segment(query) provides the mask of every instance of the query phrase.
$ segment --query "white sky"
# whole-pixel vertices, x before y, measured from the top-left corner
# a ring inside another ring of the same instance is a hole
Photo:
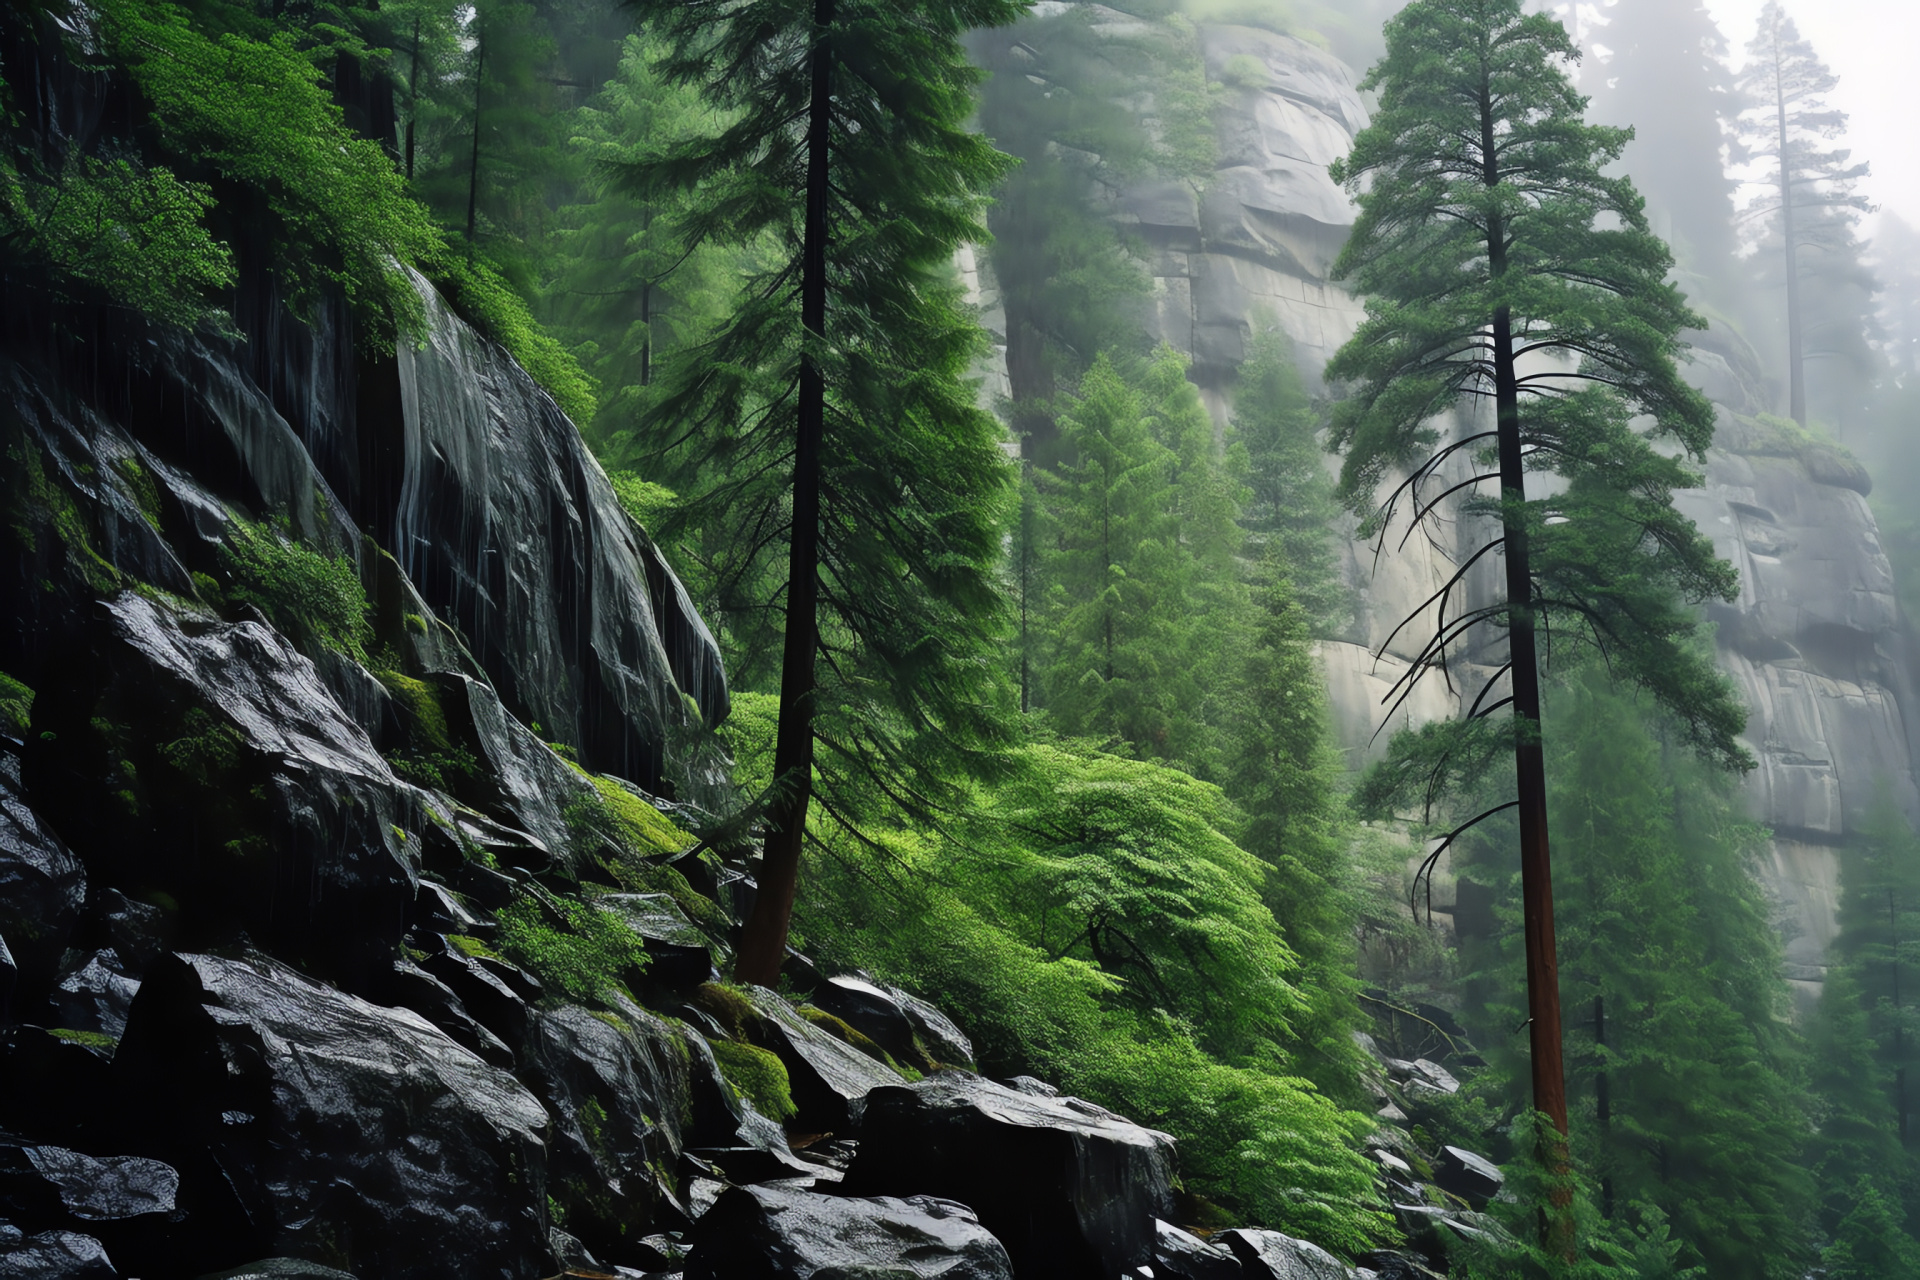
[[[1920,105],[1920,0],[1783,0],[1787,12],[1839,80],[1831,105],[1850,114],[1847,140],[1856,158],[1871,162],[1872,172],[1859,189],[1882,208],[1896,210],[1909,224],[1920,225],[1920,140],[1914,128]],[[1746,43],[1753,37],[1763,0],[1706,0],[1726,38],[1736,67],[1744,60]]]

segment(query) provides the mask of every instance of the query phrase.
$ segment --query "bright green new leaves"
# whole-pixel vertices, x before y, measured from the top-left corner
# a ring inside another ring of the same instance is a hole
[[[60,291],[106,300],[162,322],[189,326],[222,321],[209,299],[232,284],[235,275],[229,250],[211,238],[202,220],[213,201],[203,186],[182,182],[165,169],[141,169],[125,159],[107,161],[74,156],[56,174],[22,173],[0,161],[0,230],[6,259],[28,262],[46,272]]]
[[[1631,181],[1606,174],[1632,134],[1582,122],[1585,105],[1563,69],[1579,53],[1552,17],[1522,14],[1520,0],[1417,0],[1387,24],[1388,53],[1363,83],[1380,94],[1380,108],[1335,174],[1358,198],[1362,214],[1334,269],[1367,296],[1368,320],[1329,365],[1328,376],[1350,392],[1334,413],[1333,444],[1345,454],[1340,496],[1377,531],[1399,517],[1425,518],[1445,493],[1493,481],[1491,430],[1442,445],[1436,417],[1495,390],[1496,315],[1510,316],[1525,468],[1562,477],[1562,492],[1520,504],[1474,495],[1464,506],[1529,534],[1534,596],[1525,604],[1554,657],[1600,650],[1624,679],[1655,694],[1693,745],[1724,767],[1752,767],[1736,736],[1745,719],[1732,691],[1688,640],[1695,624],[1690,605],[1734,595],[1736,579],[1694,527],[1671,509],[1672,490],[1699,482],[1696,472],[1655,450],[1650,438],[1666,437],[1697,461],[1712,441],[1712,409],[1677,373],[1680,330],[1704,325],[1666,279],[1672,257],[1648,227]],[[1505,622],[1508,605],[1472,613],[1456,609],[1421,659],[1437,663],[1477,621]],[[1630,425],[1640,415],[1653,420],[1644,436]]]
[[[870,832],[866,843],[830,833],[819,872],[804,891],[798,919],[823,959],[868,968],[945,1002],[962,1020],[985,1072],[997,1076],[1034,1072],[1077,1094],[1177,1136],[1185,1185],[1246,1219],[1356,1253],[1374,1247],[1392,1231],[1358,1145],[1375,1125],[1369,1116],[1342,1109],[1303,1079],[1291,1058],[1287,1024],[1302,1008],[1289,947],[1262,902],[1266,869],[1226,835],[1235,814],[1217,789],[1159,764],[1114,757],[1079,745],[1035,743],[1020,751],[1012,775],[981,793],[975,812],[944,841],[899,828]],[[749,777],[765,776],[771,736],[730,723],[729,736]]]
[[[103,32],[149,101],[164,147],[206,166],[221,178],[256,191],[279,227],[271,242],[275,268],[300,302],[310,304],[324,287],[337,287],[354,306],[385,321],[389,342],[395,329],[415,331],[421,322],[421,301],[396,263],[428,259],[439,249],[438,235],[377,143],[349,133],[315,70],[288,33],[260,41],[229,33],[211,40],[193,29],[184,14],[168,5],[118,0],[102,9]]]
[[[1283,978],[1296,964],[1261,896],[1265,867],[1224,835],[1234,816],[1219,790],[1171,769],[1082,750],[1033,745],[1014,779],[992,792],[968,824],[969,836],[1003,846],[1011,839],[1029,851],[1024,859],[983,868],[984,874],[1004,878],[1004,901],[1020,904],[1023,939],[1055,956],[1080,955],[1121,981],[1132,1001],[1145,1010],[1160,1009],[1191,1021],[1210,1050],[1229,1059],[1287,1037],[1287,1019],[1301,998]]]

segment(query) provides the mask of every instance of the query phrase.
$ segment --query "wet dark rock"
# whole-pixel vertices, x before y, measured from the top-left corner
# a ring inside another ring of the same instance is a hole
[[[1441,1275],[1430,1268],[1416,1255],[1400,1251],[1377,1251],[1364,1255],[1360,1260],[1361,1265],[1374,1273],[1378,1280],[1442,1280]]]
[[[651,1270],[661,1271],[678,1267],[685,1257],[688,1247],[683,1237],[677,1234],[655,1233],[636,1242],[636,1250],[642,1259],[641,1265]]]
[[[160,1161],[135,1156],[96,1157],[54,1146],[31,1146],[21,1151],[36,1175],[55,1191],[66,1212],[85,1221],[111,1221],[173,1212],[180,1178],[172,1167]]]
[[[4,935],[0,935],[0,1026],[9,1021],[11,1000],[14,990],[18,983],[19,972],[17,963],[6,944]]]
[[[724,720],[729,704],[717,647],[676,578],[624,512],[573,424],[505,353],[452,317],[438,297],[427,290],[429,329],[426,347],[398,352],[398,396],[406,448],[397,504],[372,530],[434,609],[456,623],[509,706],[553,737],[578,747],[583,764],[657,790],[668,733],[687,720],[686,694],[709,726]]]
[[[1215,1246],[1165,1221],[1156,1220],[1153,1268],[1156,1278],[1163,1273],[1179,1280],[1242,1280],[1243,1266],[1228,1249]]]
[[[227,1270],[202,1276],[197,1280],[357,1280],[349,1273],[308,1261],[289,1258],[266,1258]]]
[[[1506,1236],[1504,1230],[1496,1220],[1479,1213],[1451,1208],[1395,1202],[1392,1206],[1398,1225],[1410,1244],[1435,1270],[1445,1267],[1449,1256],[1459,1239],[1482,1239],[1498,1241]]]
[[[7,1030],[0,1044],[0,1124],[47,1140],[78,1141],[103,1123],[101,1100],[111,1096],[106,1052],[37,1027],[16,1026]]]
[[[704,1177],[690,1177],[685,1182],[685,1197],[689,1214],[696,1222],[705,1216],[728,1188],[725,1182],[716,1178]]]
[[[1319,1247],[1274,1231],[1240,1228],[1219,1233],[1213,1238],[1226,1246],[1241,1263],[1245,1280],[1350,1280],[1351,1272],[1347,1266]]]
[[[8,1280],[117,1280],[118,1274],[99,1241],[90,1236],[65,1230],[45,1232],[9,1241],[4,1233],[0,1233],[0,1276]]]
[[[1173,1140],[1166,1135],[1148,1130],[1079,1099],[1034,1097],[976,1076],[945,1070],[918,1083],[876,1088],[865,1098],[860,1146],[844,1185],[849,1194],[893,1193],[935,1195],[971,1205],[984,1225],[1005,1244],[1021,1275],[1105,1279],[1126,1268],[1152,1261],[1157,1219],[1172,1213]]]
[[[823,1195],[815,1192],[760,1186],[734,1188],[724,1193],[694,1227],[687,1280],[808,1280],[830,1267],[896,1269],[919,1280],[1010,1280],[1014,1274],[1007,1252],[964,1205],[927,1196],[859,1198]]]
[[[595,898],[595,905],[615,913],[642,939],[649,961],[646,976],[648,982],[676,990],[688,989],[708,980],[714,969],[714,943],[686,918],[670,896],[663,894],[611,894]]]
[[[793,1153],[797,1158],[818,1169],[825,1169],[844,1174],[858,1150],[858,1141],[851,1139],[829,1139],[804,1146]]]
[[[395,960],[390,977],[381,986],[376,997],[379,1003],[408,1009],[420,1015],[459,1044],[494,1066],[511,1068],[516,1060],[513,1050],[472,1016],[450,987],[406,958]]]
[[[147,975],[113,1067],[122,1123],[140,1131],[178,1167],[201,1268],[227,1266],[247,1257],[319,1254],[360,1274],[403,1280],[459,1274],[537,1275],[546,1263],[544,1109],[510,1074],[486,1064],[410,1011],[380,1007],[321,984],[258,952],[226,956],[191,954],[163,957]],[[223,1221],[216,1210],[222,1192],[239,1200]]]
[[[499,830],[462,821],[462,827],[472,841],[506,865],[536,872],[554,864],[571,866],[573,842],[566,817],[567,808],[595,796],[591,783],[569,767],[550,747],[508,711],[492,686],[459,673],[438,675],[434,681],[451,737],[467,744],[484,767],[484,781],[460,797],[508,826]]]
[[[815,962],[789,946],[779,974],[795,990],[810,997],[825,980]]]
[[[21,997],[43,994],[51,986],[70,933],[79,917],[86,893],[86,880],[82,865],[28,804],[20,788],[16,758],[0,751],[0,936],[19,972],[18,987]]]
[[[35,701],[35,723],[46,725],[24,762],[26,787],[100,881],[161,889],[183,904],[185,933],[214,937],[237,929],[271,942],[277,952],[347,969],[399,940],[416,882],[404,833],[422,828],[420,794],[396,779],[360,728],[340,710],[308,661],[285,638],[257,622],[225,623],[175,611],[129,591],[99,605],[88,643],[50,666]]]
[[[789,1151],[759,1147],[730,1147],[726,1148],[699,1148],[689,1153],[736,1185],[741,1185],[796,1178],[814,1178],[827,1182],[840,1182],[840,1173],[805,1162]]]
[[[623,1001],[616,1014],[596,1014],[575,1005],[540,1011],[533,1016],[524,1075],[544,1101],[552,1119],[549,1143],[549,1195],[565,1208],[568,1229],[605,1260],[630,1262],[631,1242],[651,1230],[663,1203],[675,1214],[683,1213],[665,1176],[680,1153],[689,1099],[689,1074],[681,1037],[670,1025]]]
[[[1484,1157],[1456,1146],[1444,1146],[1434,1165],[1435,1179],[1442,1188],[1466,1200],[1477,1209],[1483,1209],[1500,1191],[1504,1184],[1504,1176],[1498,1167]]]
[[[919,1056],[913,1045],[913,1025],[898,1000],[889,992],[863,974],[849,974],[828,978],[813,992],[810,1002],[817,1007],[840,1018],[875,1042],[899,1061],[915,1061]]]
[[[1459,1081],[1443,1067],[1436,1063],[1426,1059],[1418,1059],[1409,1064],[1408,1080],[1418,1081],[1449,1095],[1457,1093],[1461,1087]]]
[[[435,933],[486,937],[498,932],[497,922],[478,918],[448,887],[423,879],[414,903],[412,919],[416,927]]]
[[[902,990],[889,987],[887,991],[901,1007],[927,1055],[937,1065],[972,1070],[975,1065],[973,1046],[969,1038],[937,1007]]]
[[[691,1028],[683,1030],[689,1077],[690,1124],[683,1137],[689,1146],[734,1146],[741,1130],[742,1112],[739,1097],[724,1079],[705,1035]]]
[[[421,968],[448,988],[476,1022],[509,1047],[521,1045],[526,1035],[529,1015],[528,1001],[480,958],[468,955],[450,944],[421,961]]]
[[[798,1131],[847,1133],[853,1123],[853,1105],[875,1088],[901,1084],[903,1076],[843,1041],[812,1026],[777,994],[765,988],[748,988],[753,1007],[763,1020],[770,1048],[781,1058],[789,1073],[792,1098],[798,1111],[791,1123]]]
[[[1005,1086],[1017,1092],[1035,1097],[1052,1098],[1059,1096],[1059,1090],[1054,1086],[1031,1076],[1022,1075],[1013,1077],[1004,1082]]]
[[[63,1029],[104,1034],[116,1040],[122,1035],[130,1005],[139,987],[139,981],[114,947],[85,956],[73,971],[62,977],[52,996],[55,1025]]]
[[[508,905],[515,895],[517,883],[514,879],[477,861],[463,863],[456,873],[455,886],[485,910],[498,910]]]

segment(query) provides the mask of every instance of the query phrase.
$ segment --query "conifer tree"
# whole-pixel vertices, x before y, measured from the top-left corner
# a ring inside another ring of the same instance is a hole
[[[685,252],[674,233],[673,218],[686,207],[684,194],[666,201],[637,199],[619,187],[621,169],[658,155],[676,143],[720,126],[692,88],[664,83],[656,66],[661,50],[644,32],[626,37],[614,79],[573,116],[573,147],[589,171],[578,198],[563,205],[555,214],[556,229],[541,284],[544,320],[582,354],[582,362],[601,385],[599,418],[581,425],[609,470],[634,467],[647,443],[634,432],[675,356],[704,339],[730,311],[744,266],[751,262],[752,251],[710,244]],[[697,548],[684,565],[697,582],[700,570]]]
[[[1762,832],[1740,818],[1735,790],[1684,750],[1662,742],[1662,720],[1646,706],[1611,689],[1596,663],[1557,683],[1550,697],[1548,758],[1555,846],[1556,924],[1570,1049],[1570,1106],[1581,1119],[1574,1147],[1600,1187],[1603,1214],[1625,1218],[1631,1205],[1657,1205],[1686,1251],[1712,1275],[1774,1275],[1800,1258],[1810,1186],[1798,1164],[1806,1123],[1796,1039],[1784,1024],[1786,988],[1779,976],[1779,943],[1764,894],[1749,869]],[[1503,1031],[1519,1021],[1518,892],[1502,836],[1488,825],[1469,840],[1461,874],[1496,886],[1503,924],[1498,975],[1470,979],[1468,989],[1487,993],[1485,1010],[1476,1017],[1501,1066]],[[1524,1066],[1509,1076],[1519,1094]]]
[[[1337,634],[1351,615],[1351,601],[1340,577],[1330,532],[1340,509],[1324,466],[1325,455],[1317,437],[1320,422],[1294,361],[1291,341],[1277,326],[1257,326],[1237,375],[1232,414],[1235,446],[1245,454],[1244,470],[1248,495],[1239,520],[1246,533],[1246,552],[1265,578],[1276,572],[1285,576],[1288,593],[1305,611],[1315,635]]]
[[[982,238],[985,193],[1010,163],[967,127],[976,79],[958,43],[966,29],[1012,21],[1025,7],[1014,0],[963,0],[906,6],[877,0],[633,0],[632,8],[673,52],[660,66],[667,81],[691,85],[731,123],[632,170],[630,184],[642,197],[699,186],[704,198],[678,222],[688,244],[772,242],[775,262],[752,280],[732,319],[688,361],[654,414],[659,445],[679,463],[682,521],[740,533],[739,582],[756,582],[770,560],[786,559],[777,598],[751,602],[782,617],[779,719],[764,861],[734,972],[741,981],[773,983],[782,962],[810,808],[816,794],[834,820],[856,822],[857,777],[921,809],[958,777],[987,767],[1002,733],[998,671],[983,658],[997,642],[1006,607],[996,580],[1002,510],[1012,485],[993,420],[977,408],[963,375],[982,338],[942,280],[957,245]]]
[[[1537,632],[1549,632],[1556,655],[1599,649],[1617,673],[1672,708],[1686,738],[1721,763],[1746,764],[1737,735],[1745,713],[1709,660],[1685,644],[1695,622],[1681,601],[1733,595],[1733,572],[1671,504],[1671,491],[1698,478],[1628,426],[1637,413],[1695,459],[1711,442],[1712,410],[1675,371],[1679,330],[1704,324],[1665,279],[1672,257],[1649,229],[1631,181],[1605,174],[1632,135],[1590,124],[1563,67],[1580,55],[1559,23],[1512,0],[1415,0],[1386,25],[1387,54],[1362,83],[1380,94],[1380,108],[1333,174],[1357,196],[1362,214],[1334,269],[1367,297],[1368,320],[1329,365],[1328,377],[1351,391],[1335,411],[1333,442],[1344,455],[1341,496],[1377,530],[1431,518],[1447,493],[1498,481],[1500,498],[1470,497],[1467,508],[1498,519],[1499,536],[1471,550],[1433,599],[1440,621],[1402,680],[1402,690],[1446,662],[1464,637],[1482,623],[1504,627],[1509,657],[1460,721],[1398,735],[1359,797],[1376,812],[1417,811],[1462,773],[1482,772],[1504,750],[1515,758],[1519,818],[1534,1106],[1564,1135],[1567,1127],[1549,855]],[[1469,570],[1497,549],[1504,559],[1505,596],[1490,603],[1462,602]],[[1432,421],[1464,400],[1492,406],[1494,420],[1443,446]],[[1566,487],[1550,498],[1527,498],[1526,471],[1557,473]],[[1464,480],[1441,470],[1456,455],[1470,468]]]
[[[1802,288],[1813,256],[1831,277],[1859,264],[1854,232],[1859,213],[1871,206],[1854,191],[1854,183],[1869,172],[1866,163],[1854,163],[1848,149],[1823,146],[1844,134],[1847,115],[1828,106],[1827,98],[1838,82],[1776,0],[1767,0],[1737,84],[1750,103],[1738,122],[1749,156],[1771,160],[1772,193],[1757,199],[1747,212],[1770,211],[1777,220],[1778,254],[1784,284],[1790,417],[1803,428],[1808,422],[1806,372],[1809,333]],[[1819,347],[1837,349],[1845,344],[1845,333],[1832,331],[1839,318],[1828,317],[1828,330],[1815,341]],[[1856,334],[1867,309],[1863,304],[1851,318]]]
[[[1105,354],[1096,359],[1061,416],[1061,444],[1073,458],[1049,484],[1054,546],[1046,564],[1055,648],[1048,672],[1047,706],[1059,730],[1184,766],[1205,778],[1217,771],[1218,743],[1208,727],[1226,722],[1236,699],[1238,650],[1248,617],[1246,593],[1237,559],[1239,487],[1220,464],[1210,418],[1185,376],[1185,358],[1165,347],[1152,363],[1128,379]]]
[[[1595,92],[1593,115],[1599,122],[1634,127],[1635,137],[1624,156],[1658,226],[1665,226],[1682,268],[1722,284],[1731,278],[1736,246],[1733,228],[1733,184],[1722,171],[1722,120],[1735,111],[1725,38],[1703,0],[1619,0],[1610,11],[1602,39],[1611,52]]]

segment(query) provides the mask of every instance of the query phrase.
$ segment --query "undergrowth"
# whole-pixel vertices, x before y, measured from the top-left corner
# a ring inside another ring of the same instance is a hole
[[[595,1001],[616,993],[628,994],[628,984],[646,968],[647,960],[641,939],[619,917],[588,904],[559,898],[545,905],[529,896],[520,896],[499,912],[500,934],[497,948],[502,956],[532,973],[550,988],[579,1001]],[[556,927],[547,915],[553,909],[564,918],[565,927]]]

